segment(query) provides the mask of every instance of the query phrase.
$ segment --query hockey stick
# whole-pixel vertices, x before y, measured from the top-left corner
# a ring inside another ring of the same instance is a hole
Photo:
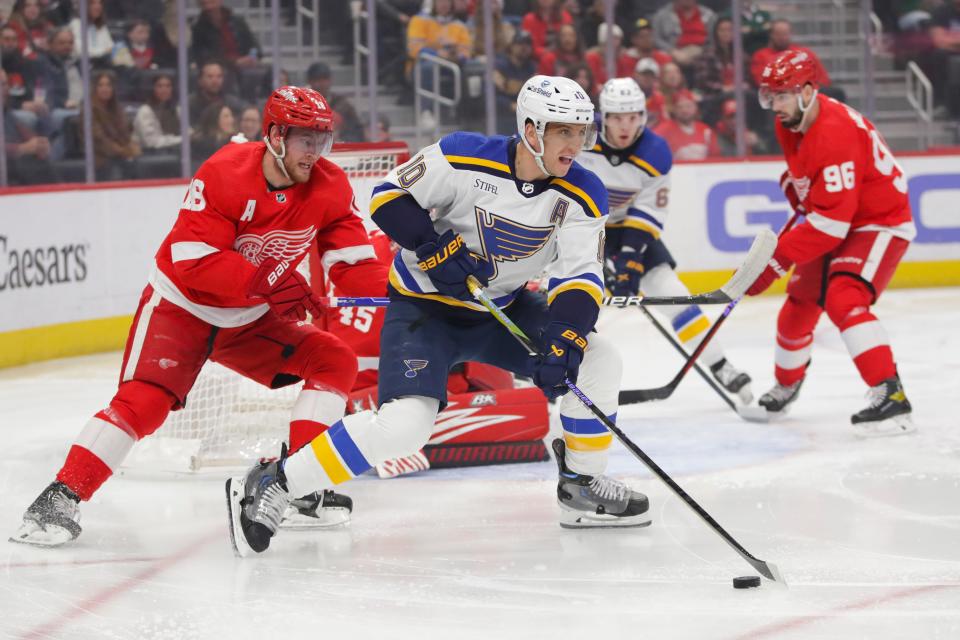
[[[568,378],[563,381],[572,393],[616,436],[619,441],[653,473],[704,522],[719,535],[747,562],[762,575],[771,581],[786,584],[778,569],[774,564],[760,560],[751,554],[718,523],[682,488],[643,451],[634,443]],[[474,276],[469,276],[466,283],[471,293],[518,341],[532,356],[540,355],[538,350],[520,328],[491,300]]]
[[[771,237],[773,246],[761,267],[743,287],[738,296],[726,306],[720,316],[711,327],[700,343],[688,357],[686,361],[679,371],[669,383],[658,388],[629,390],[621,391],[619,397],[619,405],[630,404],[658,400],[669,398],[690,369],[695,365],[696,361],[732,311],[748,288],[762,272],[776,247],[779,236],[788,231],[799,217],[800,213],[794,213],[779,233],[775,235],[768,229],[760,234],[767,237],[766,243]],[[749,421],[766,422],[768,417],[765,409],[752,407],[742,407],[737,409],[738,414]],[[759,242],[756,239],[751,247],[751,255]],[[732,279],[736,279],[738,274],[745,270],[742,265]],[[752,262],[749,255],[744,264]]]
[[[757,235],[744,261],[729,280],[721,288],[702,294],[668,297],[620,296],[604,297],[603,305],[619,307],[665,305],[712,304],[725,304],[742,295],[763,271],[770,259],[776,246],[777,238],[770,230],[764,230]],[[386,297],[319,297],[321,304],[328,308],[351,307],[379,307],[389,305],[390,299]]]

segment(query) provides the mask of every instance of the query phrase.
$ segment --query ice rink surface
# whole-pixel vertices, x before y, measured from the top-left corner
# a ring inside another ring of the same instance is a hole
[[[356,505],[352,525],[334,531],[282,533],[264,556],[243,561],[232,556],[226,528],[223,477],[161,480],[116,476],[82,509],[84,533],[72,546],[44,550],[0,542],[0,636],[14,638],[447,638],[871,638],[960,639],[960,317],[960,290],[888,291],[876,309],[889,332],[919,431],[906,437],[861,441],[852,436],[848,415],[865,406],[864,389],[836,331],[825,317],[819,326],[810,375],[790,417],[776,424],[745,424],[692,372],[671,399],[660,403],[620,408],[621,427],[752,553],[779,566],[790,586],[734,591],[730,579],[754,571],[615,441],[609,470],[650,496],[653,525],[647,529],[570,531],[557,526],[554,462],[431,472],[394,481],[365,477],[346,486]],[[23,510],[56,473],[71,442],[89,416],[107,403],[114,389],[120,357],[115,353],[38,364],[0,372],[0,421],[6,444],[0,475],[0,522],[4,539],[16,529]],[[636,310],[605,309],[600,331],[621,338],[626,363],[624,388],[659,386],[673,376],[681,360]],[[720,333],[731,361],[753,374],[758,395],[771,385],[774,325],[780,297],[742,302]]]

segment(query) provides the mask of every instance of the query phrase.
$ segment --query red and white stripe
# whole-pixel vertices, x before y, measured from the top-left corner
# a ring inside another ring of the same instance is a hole
[[[866,321],[847,327],[841,332],[841,336],[851,357],[855,358],[873,349],[880,347],[889,347],[889,339],[881,324],[871,313],[865,316]]]
[[[137,323],[126,364],[122,373],[122,381],[128,381],[133,379],[141,354],[146,337],[150,321],[154,311],[161,301],[162,297],[158,291],[154,289],[148,301],[142,308],[137,318]]]
[[[94,455],[113,471],[117,470],[132,448],[137,441],[136,435],[114,422],[109,421],[110,408],[99,413],[88,421],[74,443],[78,447],[85,449]]]
[[[429,462],[422,449],[411,455],[385,461],[375,466],[380,478],[390,478],[413,473],[424,471],[430,468]]]

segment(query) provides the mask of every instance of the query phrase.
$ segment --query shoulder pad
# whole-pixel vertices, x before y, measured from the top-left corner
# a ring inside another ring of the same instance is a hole
[[[553,178],[549,188],[559,191],[571,197],[582,206],[587,216],[599,218],[608,215],[608,196],[606,187],[600,179],[593,173],[574,161],[566,176],[562,178]]]
[[[666,140],[660,135],[649,129],[645,130],[635,145],[629,160],[653,177],[665,175],[672,169],[672,153]]]

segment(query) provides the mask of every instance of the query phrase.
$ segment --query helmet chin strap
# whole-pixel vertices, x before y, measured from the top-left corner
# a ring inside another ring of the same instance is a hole
[[[264,141],[268,150],[274,158],[280,170],[286,179],[292,181],[292,180],[285,167],[283,160],[286,154],[285,143],[285,139],[281,136],[280,143],[280,152],[278,153],[275,151],[270,142],[268,136],[264,136]]]
[[[532,155],[538,168],[545,174],[552,177],[553,175],[546,168],[542,160],[543,151],[538,152],[534,150],[527,140],[525,133],[521,137],[524,145]],[[536,134],[538,143],[542,150],[544,147],[543,137],[537,130]]]
[[[805,105],[803,101],[802,92],[797,94],[797,99],[798,107],[803,115],[802,116],[800,121],[793,131],[803,131],[807,123],[808,117],[811,111],[811,108],[816,101],[818,93],[818,89],[814,89],[810,101]]]

